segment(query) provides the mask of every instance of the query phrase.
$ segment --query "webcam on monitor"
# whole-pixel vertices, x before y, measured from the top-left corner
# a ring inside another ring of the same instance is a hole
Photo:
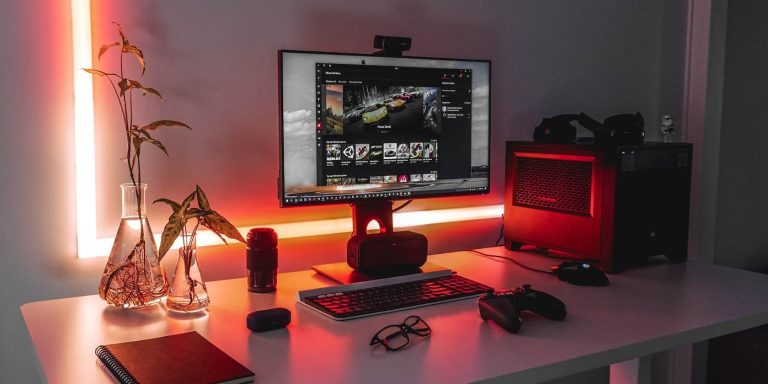
[[[379,56],[401,57],[403,52],[410,50],[412,38],[408,37],[387,36],[377,35],[374,38],[374,48],[380,49],[372,54]]]

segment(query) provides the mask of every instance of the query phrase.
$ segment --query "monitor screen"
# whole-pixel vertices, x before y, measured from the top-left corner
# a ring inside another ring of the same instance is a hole
[[[490,89],[490,61],[404,57],[388,57],[367,55],[293,51],[279,51],[281,154],[279,193],[282,206],[347,203],[379,199],[400,199],[489,193]]]

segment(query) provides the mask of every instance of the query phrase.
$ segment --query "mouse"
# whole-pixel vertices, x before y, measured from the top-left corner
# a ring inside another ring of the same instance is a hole
[[[551,267],[551,270],[560,280],[568,282],[575,285],[588,286],[609,286],[609,281],[606,275],[598,268],[590,263],[581,261],[567,261],[555,266]]]

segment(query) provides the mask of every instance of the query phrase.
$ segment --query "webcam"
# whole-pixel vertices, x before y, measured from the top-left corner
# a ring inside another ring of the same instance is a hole
[[[374,38],[374,48],[378,49],[380,50],[373,53],[375,55],[384,56],[401,57],[403,52],[410,50],[412,38],[408,37],[387,36],[377,35]]]

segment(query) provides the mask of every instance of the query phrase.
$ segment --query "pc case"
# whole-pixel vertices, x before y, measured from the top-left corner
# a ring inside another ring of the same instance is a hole
[[[523,142],[507,142],[504,231],[505,247],[515,250],[526,244],[567,253],[571,258],[595,261],[604,272],[619,273],[626,266],[646,263],[650,256],[665,255],[670,262],[681,262],[687,260],[687,247],[692,145],[685,143],[649,143],[629,146],[605,147],[583,144],[554,144]]]

